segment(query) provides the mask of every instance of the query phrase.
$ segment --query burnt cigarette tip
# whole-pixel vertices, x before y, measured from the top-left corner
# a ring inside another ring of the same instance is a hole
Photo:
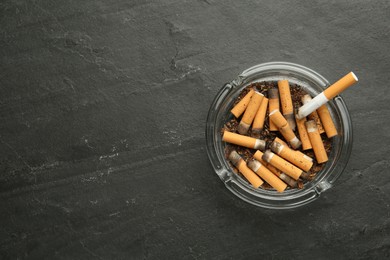
[[[270,146],[270,149],[274,152],[278,154],[279,153],[280,153],[283,148],[283,144],[278,143],[277,141],[273,141]]]
[[[312,97],[308,94],[306,94],[302,96],[301,99],[302,103],[305,104],[311,100],[312,100]]]
[[[258,149],[259,150],[264,151],[266,146],[266,142],[265,140],[257,139],[255,144],[254,149]]]
[[[270,151],[272,150],[266,150],[263,155],[262,158],[264,161],[269,162],[270,162],[272,158],[274,155],[275,154]]]
[[[268,90],[268,97],[271,99],[278,99],[279,97],[279,93],[277,88],[272,88]]]
[[[262,129],[263,128],[252,128],[251,135],[253,137],[258,139],[261,135]]]
[[[281,173],[280,178],[290,186],[290,187],[295,188],[297,187],[297,181],[296,181],[287,175],[283,173]]]
[[[302,144],[300,140],[296,137],[293,138],[293,139],[289,141],[290,145],[295,149],[298,149],[301,145]]]
[[[357,83],[358,79],[358,78],[355,73],[351,71],[351,75],[353,76]]]
[[[246,124],[247,123],[240,122],[239,127],[238,125],[237,131],[241,134],[245,135],[248,132],[250,125]]]
[[[294,131],[296,127],[295,118],[295,117],[293,113],[289,114],[284,115],[284,116],[286,119],[291,129]]]
[[[262,164],[258,161],[256,160],[252,160],[248,162],[248,167],[250,168],[255,172],[258,170],[261,165]]]
[[[234,150],[229,154],[228,160],[229,159],[232,163],[233,165],[237,165],[238,162],[242,159],[240,155]]]
[[[310,177],[309,173],[305,172],[301,172],[303,173],[299,176],[302,178],[306,180],[309,179],[309,175]]]

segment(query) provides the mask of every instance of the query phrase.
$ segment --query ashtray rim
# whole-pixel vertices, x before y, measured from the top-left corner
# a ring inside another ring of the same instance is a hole
[[[246,69],[230,82],[225,84],[217,93],[210,107],[207,118],[206,125],[206,144],[208,157],[216,173],[224,183],[227,188],[238,197],[254,205],[266,208],[281,209],[295,208],[306,204],[317,199],[322,192],[332,187],[334,182],[341,176],[348,162],[352,147],[352,124],[348,109],[342,97],[338,96],[329,102],[332,111],[336,114],[340,124],[338,130],[342,130],[342,136],[338,137],[341,147],[337,154],[338,158],[321,178],[313,182],[314,185],[306,189],[301,190],[289,191],[281,194],[264,190],[256,190],[249,185],[240,177],[235,177],[227,163],[226,159],[221,157],[217,151],[221,147],[217,147],[218,143],[215,139],[218,139],[218,122],[216,122],[219,108],[226,102],[226,98],[230,95],[239,93],[252,79],[258,75],[263,75],[266,79],[268,74],[273,77],[290,75],[293,79],[301,80],[303,85],[314,88],[310,84],[316,84],[315,91],[310,94],[317,94],[327,87],[329,83],[324,77],[314,70],[298,64],[278,61],[259,64]],[[328,173],[332,173],[331,177]]]

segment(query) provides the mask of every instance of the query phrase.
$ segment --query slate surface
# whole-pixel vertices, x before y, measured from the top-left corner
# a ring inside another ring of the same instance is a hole
[[[0,3],[0,238],[0,256],[5,259],[29,258],[122,259],[209,259],[266,258],[285,259],[388,258],[390,254],[390,222],[389,135],[390,5],[388,1],[137,1],[111,0],[83,1],[5,0]],[[255,64],[279,60],[298,63],[316,70],[332,82],[351,70],[359,76],[359,84],[342,94],[350,110],[354,129],[354,142],[352,154],[346,170],[335,186],[314,203],[299,209],[284,211],[264,210],[245,203],[230,193],[214,173],[206,155],[204,133],[207,110],[214,96],[224,83],[231,80],[241,71]]]

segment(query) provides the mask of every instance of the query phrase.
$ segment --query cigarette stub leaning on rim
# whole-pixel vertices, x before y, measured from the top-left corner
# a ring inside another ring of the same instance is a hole
[[[232,163],[252,185],[253,187],[257,188],[261,186],[264,182],[250,169],[248,168],[246,163],[236,151],[232,151],[229,156],[228,158]]]
[[[266,144],[265,140],[258,139],[251,137],[234,133],[228,131],[224,131],[222,139],[223,141],[246,147],[253,149],[256,149],[264,151],[265,149]]]
[[[330,86],[318,95],[311,100],[311,101],[299,108],[298,113],[298,118],[301,119],[316,110],[323,105],[343,91],[357,82],[358,82],[358,79],[356,75],[352,72],[350,72],[342,78],[332,85]]]

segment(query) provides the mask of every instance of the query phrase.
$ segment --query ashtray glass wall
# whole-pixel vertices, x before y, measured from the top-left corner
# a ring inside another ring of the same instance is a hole
[[[313,97],[322,92],[325,88],[329,86],[329,82],[322,76],[316,72],[303,66],[296,64],[284,62],[271,62],[254,66],[244,71],[235,79],[229,83],[225,84],[217,94],[211,105],[207,118],[206,131],[207,152],[212,165],[216,173],[230,191],[240,198],[255,205],[266,208],[273,208],[277,209],[297,207],[308,203],[318,198],[320,194],[333,186],[335,181],[339,178],[347,164],[351,152],[352,144],[352,125],[348,110],[343,99],[339,96],[328,102],[328,106],[336,127],[338,131],[338,135],[332,138],[332,149],[329,155],[329,160],[324,167],[316,176],[314,180],[306,183],[302,189],[289,189],[280,194],[276,190],[255,189],[248,182],[238,175],[234,173],[226,159],[224,153],[225,143],[222,141],[221,130],[225,122],[234,116],[229,112],[233,106],[234,101],[245,87],[254,82],[271,81],[277,81],[282,79],[286,79],[290,82],[302,86],[304,90]]]

